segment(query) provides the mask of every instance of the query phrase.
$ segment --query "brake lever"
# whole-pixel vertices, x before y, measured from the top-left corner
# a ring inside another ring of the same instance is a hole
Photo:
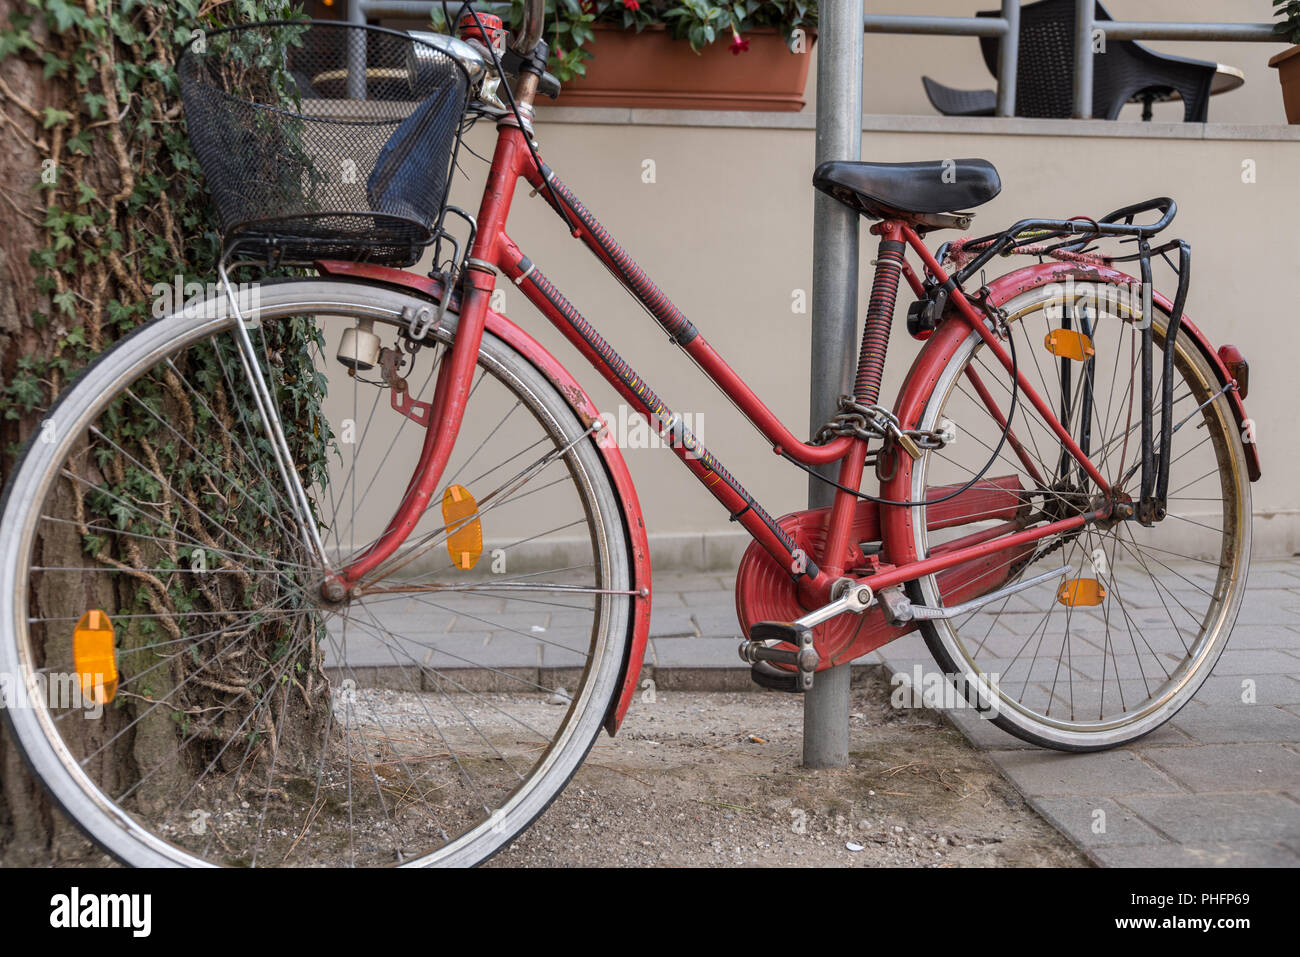
[[[502,65],[509,77],[516,81],[520,73],[520,68],[525,58],[511,47],[501,58]],[[561,91],[560,81],[553,74],[544,71],[539,77],[538,90],[550,99],[555,100]]]

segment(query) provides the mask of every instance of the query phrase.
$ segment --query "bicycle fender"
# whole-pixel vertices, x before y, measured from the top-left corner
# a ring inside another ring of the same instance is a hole
[[[1108,267],[1097,267],[1065,262],[1031,266],[1002,276],[989,285],[993,303],[1001,304],[1030,289],[1046,284],[1063,281],[1071,277],[1077,282],[1117,283],[1135,285],[1141,281],[1129,275]],[[1227,386],[1234,381],[1218,351],[1184,311],[1178,334],[1190,337],[1218,377],[1221,386]],[[1249,429],[1243,400],[1235,388],[1226,394],[1239,430],[1245,433]],[[1247,440],[1244,444],[1249,477],[1253,483],[1261,477],[1260,457],[1257,442]],[[1153,291],[1153,302],[1169,315],[1173,312],[1173,302],[1161,293]]]
[[[942,322],[917,356],[901,388],[894,410],[903,428],[917,427],[933,384],[968,333],[969,325],[956,317]],[[999,306],[1034,288],[1071,279],[1075,282],[1132,285],[1139,284],[1138,279],[1110,267],[1066,262],[1053,262],[1033,265],[1005,274],[989,283],[990,301]],[[898,564],[917,560],[908,508],[881,506],[882,530],[886,541],[889,561]],[[1194,343],[1218,378],[1222,387],[1234,381],[1218,352],[1185,312],[1178,333]],[[882,496],[896,500],[906,500],[910,494],[912,462],[907,456],[900,456],[900,464],[891,480],[882,484]],[[1250,431],[1244,403],[1236,390],[1226,393],[1237,425],[1244,434]],[[1261,474],[1259,449],[1255,440],[1243,444],[1250,481],[1257,481]],[[1153,303],[1168,313],[1172,313],[1172,301],[1158,292],[1153,292]]]
[[[597,432],[593,438],[611,480],[625,519],[625,531],[629,542],[632,589],[639,593],[633,597],[627,648],[615,696],[605,717],[604,727],[611,736],[615,735],[625,716],[637,689],[647,646],[651,604],[651,570],[647,531],[632,478],[612,430],[607,428]],[[553,384],[584,426],[589,426],[601,415],[593,400],[562,364],[539,342],[505,316],[488,308],[486,330],[500,338],[525,357]],[[339,261],[319,261],[314,265],[324,275],[359,279],[399,287],[439,302],[443,293],[441,283],[430,277],[398,269],[370,264]]]

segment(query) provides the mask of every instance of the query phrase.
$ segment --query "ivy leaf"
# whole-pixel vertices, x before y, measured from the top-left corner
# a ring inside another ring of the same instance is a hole
[[[71,113],[65,110],[60,110],[53,107],[46,107],[43,111],[43,127],[48,130],[54,126],[66,123],[71,120]]]
[[[76,298],[75,293],[69,289],[56,294],[52,298],[52,302],[58,307],[59,311],[69,316],[75,315],[75,304]]]

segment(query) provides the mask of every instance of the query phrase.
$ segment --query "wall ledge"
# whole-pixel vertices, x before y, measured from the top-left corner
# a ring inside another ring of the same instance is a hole
[[[1217,123],[1206,124],[1092,120],[1082,121],[1045,119],[866,114],[862,119],[863,132],[897,132],[1031,136],[1066,136],[1149,139],[1261,141],[1300,141],[1300,126]],[[764,129],[813,131],[815,124],[815,112],[783,113],[693,110],[669,110],[538,106],[537,125],[560,124]]]

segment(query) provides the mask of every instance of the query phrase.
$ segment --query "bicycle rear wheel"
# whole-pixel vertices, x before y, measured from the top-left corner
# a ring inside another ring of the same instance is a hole
[[[490,334],[483,337],[466,418],[436,498],[400,550],[342,601],[325,600],[322,561],[294,521],[293,492],[278,468],[247,384],[224,300],[213,300],[143,327],[96,360],[64,394],[21,459],[0,507],[0,672],[16,676],[5,711],[28,763],[71,817],[100,845],[131,865],[474,865],[498,850],[543,811],[577,769],[603,724],[624,660],[630,612],[628,551],[621,508],[589,432],[549,381],[524,357]],[[409,314],[428,303],[393,289],[339,281],[306,280],[262,285],[259,306],[245,316],[326,556],[334,568],[365,551],[386,526],[417,463],[425,427],[398,410],[406,402],[430,401],[454,328],[452,318],[412,353],[399,339]],[[335,357],[342,335],[371,322],[391,365],[350,370]]]
[[[1242,438],[1217,377],[1188,335],[1175,339],[1173,435],[1167,517],[1147,528],[1130,519],[1100,523],[996,554],[987,562],[917,580],[909,586],[914,602],[943,607],[945,594],[963,593],[953,604],[1068,564],[1069,573],[956,618],[921,622],[921,630],[932,653],[967,701],[987,708],[998,727],[1035,744],[1070,751],[1096,750],[1127,743],[1159,727],[1191,699],[1210,672],[1226,644],[1244,594],[1251,543],[1251,498]],[[1140,477],[1140,308],[1123,289],[1106,289],[1071,308],[1072,330],[1085,332],[1096,352],[1091,363],[1060,358],[1046,349],[1046,336],[1063,327],[1061,287],[1048,285],[1024,293],[1004,305],[1022,373],[1057,413],[1122,501],[1137,500]],[[1007,490],[1002,504],[985,497],[978,506],[998,514],[968,514],[950,528],[928,529],[927,508],[915,508],[911,521],[919,555],[930,555],[962,539],[991,538],[1094,510],[1105,498],[1022,394],[1006,441],[987,475]],[[932,388],[919,427],[949,429],[957,441],[923,456],[913,468],[911,499],[924,500],[927,488],[962,483],[983,466],[997,446],[1011,401],[1010,376],[973,330],[958,347]],[[1154,320],[1156,399],[1160,397],[1167,316],[1156,309]]]

